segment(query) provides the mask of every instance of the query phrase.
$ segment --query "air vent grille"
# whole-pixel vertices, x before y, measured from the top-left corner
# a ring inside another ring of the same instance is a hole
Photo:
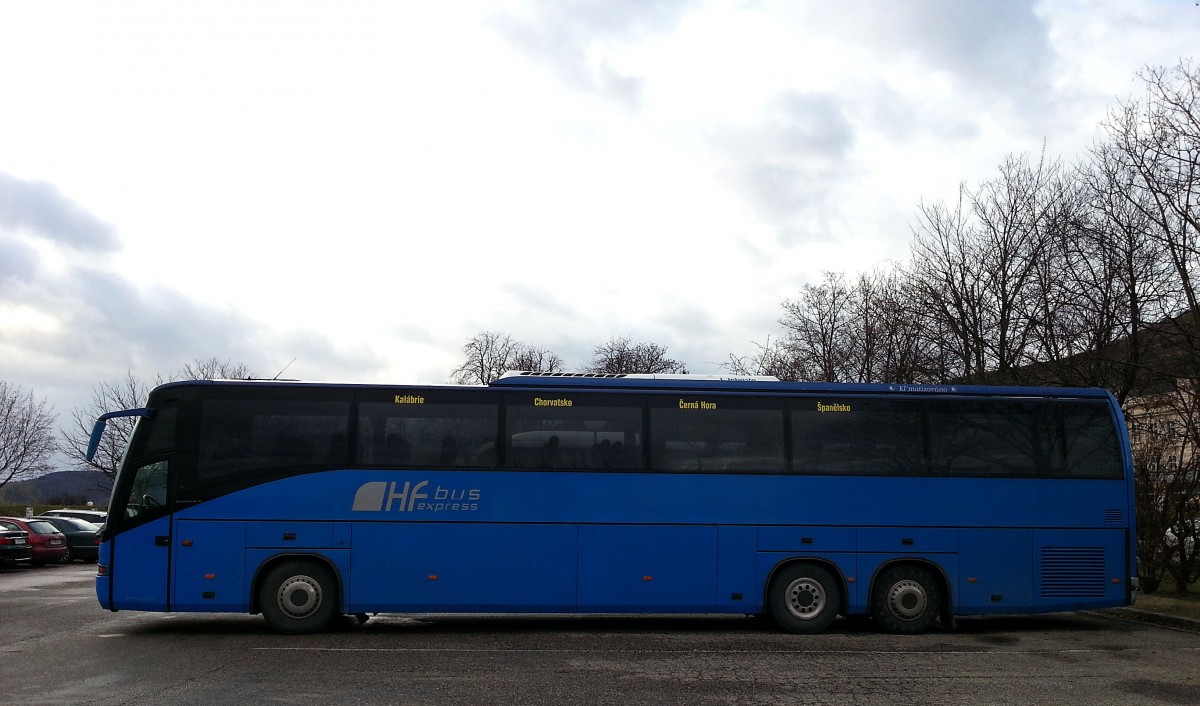
[[[1041,552],[1041,596],[1045,598],[1103,598],[1106,592],[1104,547],[1042,547]]]
[[[1124,514],[1122,510],[1118,509],[1107,509],[1104,513],[1104,521],[1109,524],[1122,524]]]

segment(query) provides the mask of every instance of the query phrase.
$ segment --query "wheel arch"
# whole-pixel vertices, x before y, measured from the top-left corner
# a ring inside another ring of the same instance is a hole
[[[938,583],[941,591],[943,604],[938,607],[939,615],[944,619],[948,619],[953,613],[951,607],[954,603],[954,595],[950,581],[943,566],[931,559],[920,557],[898,557],[882,562],[873,572],[866,591],[866,607],[868,615],[874,607],[874,588],[880,576],[889,569],[900,566],[914,566],[928,571]]]
[[[761,612],[766,614],[769,610],[769,594],[772,582],[778,573],[787,567],[799,564],[814,564],[828,571],[838,582],[842,597],[842,604],[836,613],[845,615],[849,601],[849,585],[841,568],[835,561],[819,556],[791,556],[776,563],[766,577],[761,586]]]
[[[338,610],[342,613],[346,603],[346,597],[343,578],[338,566],[332,559],[319,553],[309,552],[290,552],[273,555],[259,564],[249,585],[249,613],[254,614],[262,613],[258,597],[262,583],[270,571],[276,566],[287,561],[296,560],[310,560],[323,565],[331,572],[336,581],[338,593]]]

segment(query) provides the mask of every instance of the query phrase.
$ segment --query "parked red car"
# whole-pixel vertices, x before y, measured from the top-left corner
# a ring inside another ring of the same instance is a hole
[[[52,562],[62,561],[69,553],[69,548],[64,534],[60,532],[51,524],[43,520],[28,520],[21,518],[4,517],[0,520],[17,525],[21,529],[27,531],[31,552],[30,562],[34,566],[40,566]]]

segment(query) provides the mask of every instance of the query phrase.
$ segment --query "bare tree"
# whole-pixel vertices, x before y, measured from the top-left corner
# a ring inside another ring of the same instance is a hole
[[[1058,161],[1047,162],[1044,150],[1036,162],[1027,155],[1010,156],[1000,165],[1000,177],[983,183],[973,196],[972,205],[980,239],[979,252],[983,255],[982,280],[988,334],[983,342],[990,366],[1003,376],[1018,374],[1017,368],[1030,361],[1029,343],[1037,322],[1040,285],[1053,286],[1057,280],[1052,277],[1037,278],[1039,273],[1054,273],[1047,246],[1053,235],[1065,233],[1073,218],[1073,192]]]
[[[36,399],[32,391],[26,392],[19,386],[0,380],[0,488],[10,481],[34,475],[49,469],[49,461],[56,448],[52,431],[53,415],[45,400]]]
[[[1137,518],[1137,538],[1138,572],[1143,590],[1149,593],[1157,591],[1167,570],[1171,549],[1167,541],[1167,532],[1171,527],[1173,513],[1167,510],[1167,500],[1174,495],[1172,467],[1177,463],[1178,448],[1162,439],[1147,443],[1139,444],[1134,451],[1135,503]]]
[[[1147,340],[1145,334],[1148,325],[1168,319],[1174,307],[1170,268],[1163,251],[1148,234],[1152,226],[1141,210],[1130,203],[1130,195],[1125,187],[1131,179],[1123,159],[1111,143],[1094,146],[1089,163],[1077,167],[1075,174],[1079,185],[1079,207],[1071,224],[1048,242],[1048,257],[1038,273],[1039,309],[1032,315],[1039,320],[1033,331],[1031,352],[1045,376],[1043,381],[1062,385],[1106,387],[1123,403],[1145,377],[1142,370],[1146,360]]]
[[[688,370],[684,364],[668,357],[666,347],[652,342],[632,343],[628,337],[614,338],[594,348],[594,357],[590,365],[586,368],[586,372],[617,374],[686,374]]]
[[[938,381],[960,380],[971,381],[982,379],[988,368],[984,342],[987,336],[986,307],[983,291],[983,252],[970,223],[967,202],[970,196],[966,184],[961,184],[957,204],[952,210],[943,202],[920,205],[913,241],[913,283],[922,307],[921,312],[923,345],[930,353],[930,360],[937,361],[939,368],[927,372]]]
[[[488,384],[510,370],[528,370],[540,372],[560,372],[564,364],[561,358],[545,348],[527,345],[513,339],[508,333],[484,331],[473,336],[463,347],[465,361],[450,374],[451,381],[460,384]]]
[[[830,382],[846,381],[847,368],[851,366],[849,353],[851,318],[853,311],[853,294],[842,273],[825,272],[820,285],[804,284],[797,299],[783,301],[784,314],[780,322],[785,330],[785,344],[800,370],[803,380]]]
[[[107,477],[109,483],[114,480],[121,460],[136,423],[136,417],[119,417],[108,421],[105,433],[92,460],[86,459],[86,452],[96,419],[104,413],[141,407],[147,400],[150,387],[138,379],[130,370],[123,379],[113,382],[99,382],[94,385],[90,403],[72,410],[72,421],[70,426],[59,431],[63,441],[62,451],[75,466],[82,469],[99,471]]]
[[[1058,269],[1050,245],[1055,237],[1068,238],[1078,219],[1079,193],[1058,161],[1047,161],[1044,152],[1036,160],[1027,155],[1009,156],[1000,166],[1000,175],[973,190],[961,184],[957,205],[952,209],[943,203],[922,204],[913,243],[914,277],[925,310],[927,345],[949,351],[952,368],[942,371],[944,378],[980,382],[996,374],[1015,378],[1034,358],[1031,353],[1038,330],[1057,300]]]
[[[913,289],[907,272],[898,266],[891,270],[860,274],[852,290],[850,320],[847,326],[847,349],[850,359],[847,368],[850,381],[869,383],[896,383],[924,381],[922,373],[923,367],[919,336],[920,330],[919,316],[912,293]]]
[[[513,370],[517,370],[550,373],[548,372],[561,372],[564,367],[562,359],[555,353],[544,348],[535,346],[526,346],[518,348],[513,360]]]
[[[772,376],[785,381],[800,381],[805,378],[799,362],[781,339],[768,336],[765,343],[754,343],[759,352],[746,356],[738,356],[731,354],[728,361],[721,366],[737,375],[758,376]]]
[[[1196,452],[1200,438],[1200,396],[1180,385],[1157,403],[1157,420],[1133,419],[1133,435],[1139,442],[1134,451],[1139,550],[1139,563],[1146,560],[1147,568],[1142,573],[1153,579],[1167,574],[1173,578],[1178,591],[1185,592],[1190,584],[1200,578],[1200,522],[1197,501],[1200,496],[1200,456]]]
[[[252,378],[253,374],[248,366],[242,363],[235,363],[227,359],[220,359],[215,356],[204,360],[198,359],[190,363],[185,364],[183,368],[170,379],[175,380],[242,380]]]
[[[861,274],[850,284],[843,273],[825,272],[820,285],[805,284],[796,300],[785,300],[780,323],[784,330],[783,337],[759,346],[758,354],[740,358],[733,355],[725,366],[737,373],[773,375],[782,379],[835,382],[913,382],[921,380],[922,356],[918,338],[919,328],[918,314],[912,305],[911,285],[904,270],[896,269]]]
[[[1130,203],[1154,224],[1149,233],[1165,247],[1178,279],[1179,290],[1189,311],[1194,313],[1200,310],[1200,299],[1196,287],[1198,245],[1200,241],[1200,67],[1185,60],[1173,69],[1148,68],[1139,73],[1147,92],[1145,102],[1129,101],[1112,112],[1105,126],[1129,179],[1125,189]]]
[[[1183,591],[1200,576],[1200,510],[1195,499],[1200,496],[1200,397],[1200,293],[1196,277],[1200,276],[1200,67],[1187,60],[1173,68],[1147,68],[1138,74],[1145,88],[1145,98],[1121,103],[1103,125],[1108,140],[1093,151],[1093,163],[1112,183],[1110,223],[1127,229],[1144,244],[1135,263],[1151,271],[1150,285],[1133,290],[1130,309],[1135,336],[1129,360],[1137,383],[1171,387],[1172,403],[1164,405],[1171,420],[1182,430],[1176,462],[1138,479],[1156,491],[1153,509],[1139,505],[1139,523],[1146,522],[1157,535],[1166,523],[1175,539],[1161,568],[1175,580],[1177,589]],[[1143,326],[1143,304],[1149,302],[1149,309],[1171,314]]]
[[[1165,321],[1174,328],[1173,343],[1185,350],[1188,370],[1177,376],[1200,380],[1200,296],[1197,279],[1200,262],[1200,67],[1187,60],[1172,69],[1148,68],[1139,73],[1146,90],[1146,99],[1125,101],[1112,111],[1103,126],[1108,140],[1094,151],[1095,163],[1119,183],[1115,193],[1119,206],[1130,214],[1125,220],[1136,223],[1139,236],[1156,249],[1172,279],[1165,292],[1166,309],[1175,314]],[[1171,362],[1177,367],[1184,362],[1177,358]]]

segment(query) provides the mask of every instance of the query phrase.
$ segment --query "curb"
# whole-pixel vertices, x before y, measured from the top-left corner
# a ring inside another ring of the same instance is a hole
[[[1093,612],[1094,614],[1113,618],[1157,625],[1182,630],[1194,632],[1200,632],[1200,620],[1168,614],[1149,611],[1132,607],[1122,607]]]

